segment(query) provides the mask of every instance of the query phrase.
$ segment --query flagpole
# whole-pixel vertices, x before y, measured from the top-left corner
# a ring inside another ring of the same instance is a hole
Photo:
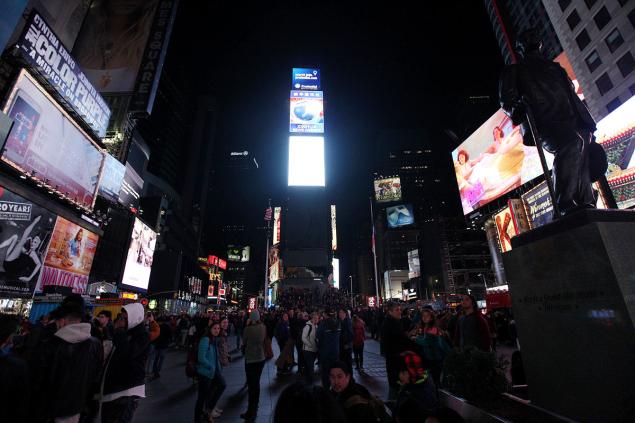
[[[374,221],[373,204],[373,200],[370,196],[370,211],[371,215],[372,237],[372,249],[374,260],[373,259],[374,268],[375,284],[376,294],[377,306],[381,305],[379,287],[378,281],[377,264],[377,260],[375,242],[375,230]]]
[[[268,290],[268,286],[269,280],[268,282],[269,260],[269,241],[271,221],[273,217],[273,211],[271,217],[267,221],[266,241],[265,258],[265,266],[264,279],[263,302],[263,308],[266,308],[267,294]],[[271,207],[271,198],[268,201],[268,208],[267,214]]]

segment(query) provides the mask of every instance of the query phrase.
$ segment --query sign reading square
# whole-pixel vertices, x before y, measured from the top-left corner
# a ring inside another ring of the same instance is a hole
[[[317,91],[321,90],[320,77],[320,73],[319,69],[299,68],[292,68],[292,88],[298,90],[306,90]]]
[[[324,120],[323,91],[291,91],[290,96],[290,127],[289,131],[292,133],[324,133]]]

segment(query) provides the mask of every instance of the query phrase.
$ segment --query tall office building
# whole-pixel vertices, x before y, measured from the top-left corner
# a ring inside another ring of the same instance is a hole
[[[599,120],[630,98],[635,92],[635,3],[627,0],[607,0],[603,1],[589,0],[549,0],[543,2],[584,93],[588,107],[595,119]]]
[[[502,55],[506,64],[514,63],[517,59],[514,47],[518,34],[524,30],[531,28],[536,28],[540,31],[543,41],[543,49],[548,58],[553,59],[562,52],[562,47],[541,0],[525,0],[521,1],[509,0],[485,0],[486,9],[492,23],[495,35],[500,47]]]

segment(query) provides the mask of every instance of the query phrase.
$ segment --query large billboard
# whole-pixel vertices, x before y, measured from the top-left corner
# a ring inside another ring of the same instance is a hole
[[[245,263],[250,261],[250,246],[242,246],[228,245],[227,260],[231,262],[241,262]]]
[[[46,286],[59,286],[70,287],[74,293],[84,293],[88,284],[88,280],[99,238],[97,235],[61,217],[58,217],[55,226],[48,248],[37,291],[41,290]]]
[[[289,136],[289,161],[288,186],[325,186],[324,149],[324,138],[316,136]]]
[[[269,282],[273,283],[281,279],[281,268],[282,266],[280,258],[280,252],[278,247],[272,246],[269,250],[269,256],[268,260],[269,266]]]
[[[144,57],[159,0],[131,1],[122,3],[118,3],[107,0],[94,0],[92,3],[74,47],[73,54],[94,86],[101,92],[114,93],[131,93],[134,89],[141,62]]]
[[[109,154],[106,154],[101,179],[99,185],[98,194],[108,200],[117,203],[124,178],[126,167],[120,162]]]
[[[543,173],[537,148],[523,145],[523,139],[519,126],[513,125],[510,118],[500,109],[456,149],[452,153],[457,181],[464,213],[467,214],[532,180]],[[546,153],[549,166],[553,160],[552,156]]]
[[[56,215],[48,210],[0,186],[0,297],[30,297],[35,289],[44,261],[47,246],[55,225]]]
[[[597,130],[595,134],[597,141],[606,151],[609,165],[607,175],[607,179],[619,208],[631,208],[635,206],[635,97],[632,97],[606,117],[597,123]]]
[[[135,128],[126,161],[124,177],[119,195],[119,199],[120,203],[127,207],[137,207],[141,195],[143,191],[144,183],[143,176],[145,172],[149,158],[149,153],[137,130]]]
[[[409,271],[408,274],[408,278],[410,279],[421,276],[421,270],[419,254],[419,250],[417,249],[408,252],[407,254]]]
[[[2,160],[24,173],[30,175],[51,190],[56,191],[74,203],[87,209],[92,209],[97,190],[104,153],[91,139],[51,98],[44,90],[26,71],[22,69],[3,109],[15,122],[7,140]]]
[[[273,238],[273,245],[276,245],[280,243],[281,239],[281,207],[275,207],[274,210],[274,215]]]
[[[64,100],[92,129],[100,138],[105,136],[110,116],[110,110],[105,101],[88,80],[80,68],[53,31],[36,11],[32,11],[22,34],[17,43],[18,49],[25,60],[42,74]]]
[[[511,238],[517,235],[518,233],[513,221],[512,213],[509,207],[505,207],[501,212],[497,213],[494,217],[500,246],[502,253],[512,250]]]
[[[320,75],[320,69],[300,68],[292,68],[292,88],[296,90],[304,90],[317,91],[321,90]]]
[[[376,179],[374,183],[375,198],[377,202],[389,202],[400,201],[402,196],[400,178],[398,177],[389,177],[391,178]]]
[[[337,251],[337,231],[336,226],[337,228],[336,221],[336,205],[332,205],[330,206],[331,226],[331,230],[332,234],[331,241],[332,251]]]
[[[122,284],[131,287],[137,288],[143,290],[147,290],[150,276],[157,236],[153,230],[136,217],[135,219],[122,280]]]
[[[389,228],[395,228],[408,225],[414,224],[415,221],[414,218],[413,208],[411,204],[403,204],[401,205],[393,206],[386,209],[387,220]]]
[[[323,95],[323,91],[294,91],[290,92],[290,126],[289,131],[292,133],[324,133],[324,118]]]
[[[531,229],[542,226],[552,221],[553,217],[553,207],[549,191],[547,184],[544,181],[539,184],[522,195],[521,197],[525,207],[526,216]]]

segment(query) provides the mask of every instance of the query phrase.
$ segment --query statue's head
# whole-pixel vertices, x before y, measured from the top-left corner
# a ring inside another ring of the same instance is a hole
[[[520,33],[516,41],[515,50],[524,58],[528,53],[535,52],[540,53],[542,48],[542,40],[539,31],[535,28],[531,28]]]

